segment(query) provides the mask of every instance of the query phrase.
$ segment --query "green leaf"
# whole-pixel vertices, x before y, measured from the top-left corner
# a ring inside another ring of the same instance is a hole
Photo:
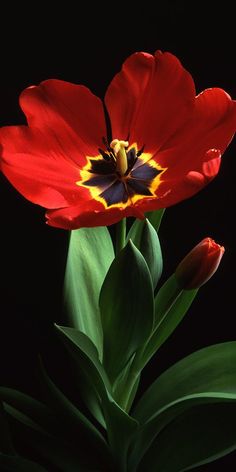
[[[236,449],[236,403],[219,403],[221,404],[204,405],[200,405],[185,412],[168,425],[164,429],[157,437],[143,459],[138,470],[140,472],[146,470],[155,472],[157,470],[164,472],[182,472],[217,459],[231,452]]]
[[[100,295],[100,306],[104,337],[104,366],[112,383],[125,366],[131,357],[135,352],[146,340],[151,332],[153,324],[153,291],[151,277],[146,263],[142,255],[130,240],[127,245],[118,255],[113,262],[107,274],[102,287]]]
[[[89,447],[90,451],[96,449],[100,456],[102,455],[106,457],[108,454],[108,450],[106,442],[102,435],[95,427],[63,393],[59,389],[48,376],[43,366],[42,362],[40,362],[40,379],[50,407],[54,410],[59,420],[63,425],[65,435],[78,445],[79,440],[79,449],[83,448]]]
[[[14,448],[12,443],[9,429],[4,409],[1,400],[0,401],[0,451],[4,454],[15,454]]]
[[[133,415],[143,423],[156,414],[157,410],[174,401],[184,396],[196,393],[208,392],[217,392],[232,393],[236,395],[236,341],[213,345],[199,350],[179,361],[159,376],[144,394],[137,405]]]
[[[48,472],[45,468],[40,465],[35,463],[30,460],[27,460],[21,457],[11,456],[6,455],[0,453],[0,464],[1,472]]]
[[[56,326],[57,331],[69,354],[74,360],[79,368],[79,371],[86,379],[90,388],[97,397],[97,400],[100,405],[101,411],[104,415],[104,424],[107,429],[107,433],[114,460],[125,463],[127,459],[128,449],[133,435],[137,428],[138,423],[121,409],[113,399],[111,393],[111,387],[104,370],[99,360],[96,349],[90,340],[83,334],[72,328],[62,327]]]
[[[151,358],[168,338],[180,323],[187,312],[197,294],[198,289],[192,290],[182,290],[178,285],[174,274],[172,275],[159,290],[155,298],[155,319],[153,332],[142,354],[142,358],[140,360],[140,364],[143,368]]]
[[[143,255],[146,261],[150,271],[154,288],[155,288],[162,274],[163,266],[163,262],[161,249],[159,239],[157,233],[154,228],[148,220],[146,220],[144,225],[142,234],[140,242],[140,247],[138,248]]]
[[[107,391],[111,391],[111,387],[109,381],[101,363],[99,361],[97,349],[86,335],[75,329],[55,325],[56,331],[67,350],[76,363],[79,368],[79,372],[87,386],[87,390],[91,390],[94,395],[94,402],[96,399],[97,407],[99,404],[102,413],[101,404],[101,398],[107,397]]]
[[[0,387],[0,398],[9,405],[17,409],[24,415],[32,420],[45,430],[49,432],[54,434],[59,432],[59,424],[56,417],[48,407],[41,402],[37,400],[26,394],[11,388],[4,387]]]
[[[208,403],[236,401],[236,342],[229,342],[208,347],[194,353],[180,361],[163,373],[149,388],[144,394],[133,411],[133,415],[143,426],[140,434],[136,441],[133,451],[131,461],[133,465],[137,463],[160,431],[177,416],[181,414],[186,410],[201,403]]]
[[[114,402],[109,395],[109,400],[105,405],[105,416],[106,420],[109,443],[113,454],[115,467],[114,466],[114,470],[118,470],[123,471],[127,470],[127,459],[131,442],[134,436],[138,429],[138,422],[126,413]]]
[[[133,356],[126,365],[125,367],[116,379],[115,383],[114,381],[112,392],[113,392],[113,396],[116,401],[125,411],[129,412],[136,394],[138,387],[140,379],[140,375],[136,375],[136,371],[134,380],[133,373],[133,363],[135,356]]]
[[[138,240],[140,233],[141,235],[142,231],[145,221],[145,219],[141,220],[139,219],[135,219],[128,233],[127,238],[127,242],[131,239],[133,240],[137,238]],[[154,228],[155,228],[156,232],[158,232],[161,222],[165,209],[161,209],[161,210],[152,211],[145,214],[146,217]]]
[[[9,423],[16,443],[19,441],[25,444],[25,446],[30,447],[39,454],[39,457],[45,459],[55,466],[57,466],[59,471],[64,472],[84,472],[83,464],[81,464],[80,457],[75,447],[68,443],[52,436],[45,431],[29,418],[13,407],[4,402],[4,407],[8,415]]]
[[[84,466],[88,465],[81,459],[78,445],[77,447],[68,442],[55,437],[45,431],[38,425],[28,417],[6,403],[4,403],[4,407],[8,415],[9,424],[16,443],[20,442],[21,445],[23,442],[26,447],[31,449],[37,453],[39,457],[47,460],[54,466],[58,467],[58,470],[62,472],[85,472]]]
[[[157,232],[158,232],[160,225],[165,211],[165,207],[164,209],[157,210],[149,212],[146,213],[146,218],[148,218],[148,219]]]
[[[65,277],[64,295],[65,299],[65,304],[68,315],[69,324],[83,332],[91,339],[96,346],[98,350],[100,358],[102,358],[102,332],[100,316],[98,304],[99,295],[102,284],[109,267],[114,257],[114,250],[109,232],[106,227],[98,227],[94,228],[82,228],[71,232],[67,262]]]
[[[155,288],[160,278],[162,273],[163,265],[162,254],[159,239],[156,231],[149,221],[146,219],[144,220],[136,220],[130,230],[127,238],[131,239],[136,247],[137,247],[142,254],[145,259],[151,274],[154,289]]]

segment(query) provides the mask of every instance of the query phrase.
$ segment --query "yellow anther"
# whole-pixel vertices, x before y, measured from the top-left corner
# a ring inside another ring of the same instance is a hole
[[[125,150],[129,145],[128,141],[118,140],[119,139],[115,139],[110,143],[110,147],[113,149],[116,159],[116,164],[117,170],[122,177],[126,172],[128,168],[127,155]]]

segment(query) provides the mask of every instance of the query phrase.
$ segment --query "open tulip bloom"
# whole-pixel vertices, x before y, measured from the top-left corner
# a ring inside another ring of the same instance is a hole
[[[146,53],[136,53],[128,58],[109,86],[103,102],[83,86],[52,79],[28,88],[21,94],[20,105],[27,118],[27,126],[7,126],[0,130],[1,170],[16,189],[29,200],[46,208],[47,224],[71,231],[65,275],[64,299],[66,326],[55,325],[55,333],[63,345],[73,370],[80,407],[58,388],[41,358],[38,366],[42,393],[39,401],[11,388],[0,387],[0,470],[34,472],[56,471],[67,472],[89,471],[114,472],[181,472],[211,461],[236,449],[236,342],[228,342],[207,347],[190,355],[171,367],[156,380],[137,401],[136,396],[142,371],[184,317],[199,289],[217,270],[225,249],[207,237],[193,248],[165,283],[160,283],[162,271],[162,254],[158,236],[158,231],[165,208],[197,193],[217,175],[222,155],[236,131],[236,104],[224,90],[217,88],[208,89],[196,96],[193,79],[173,54],[157,51],[154,56]],[[116,237],[112,237],[107,227],[116,223]],[[125,217],[133,217],[127,231]]]

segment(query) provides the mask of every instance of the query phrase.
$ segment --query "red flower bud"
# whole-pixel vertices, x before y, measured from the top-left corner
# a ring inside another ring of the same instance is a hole
[[[213,239],[209,238],[205,238],[189,252],[186,256],[180,263],[177,268],[175,273],[177,281],[182,288],[187,290],[199,288],[200,286],[204,284],[210,279],[217,269],[224,253],[224,247],[216,243]]]

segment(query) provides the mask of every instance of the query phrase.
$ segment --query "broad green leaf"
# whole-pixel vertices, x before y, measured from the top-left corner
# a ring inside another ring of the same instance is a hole
[[[197,289],[189,290],[184,290],[180,288],[178,284],[174,273],[163,285],[158,292],[155,298],[155,328],[157,328],[163,321],[168,313],[172,310],[181,311],[181,306],[182,300],[193,300],[195,297],[198,290]]]
[[[139,472],[146,470],[153,472],[157,470],[164,472],[182,472],[217,459],[231,452],[236,449],[236,403],[219,403],[208,405],[199,405],[185,412],[167,425],[157,437],[143,459],[138,469]]]
[[[138,403],[134,411],[134,416],[142,423],[148,421],[152,416],[157,414],[157,411],[172,402],[182,397],[189,395],[207,392],[218,392],[231,393],[236,395],[236,341],[213,345],[195,352],[176,363],[157,378],[144,394]]]
[[[14,389],[5,387],[0,387],[0,399],[16,409],[42,427],[44,430],[54,434],[54,433],[59,432],[59,423],[56,417],[48,407],[41,402],[37,400],[26,394]]]
[[[92,448],[99,452],[99,456],[103,455],[105,458],[108,454],[108,450],[107,445],[103,436],[87,418],[73,404],[59,389],[48,376],[43,366],[42,362],[40,362],[40,378],[44,393],[50,406],[55,412],[59,420],[63,425],[65,435],[78,445],[79,440],[79,446],[85,447],[87,446],[92,452]]]
[[[208,347],[194,353],[180,361],[165,372],[154,382],[144,394],[133,411],[133,416],[143,425],[134,447],[131,459],[132,465],[137,464],[141,456],[148,448],[159,432],[170,422],[185,411],[201,403],[208,403],[236,401],[236,342],[229,342]]]
[[[145,214],[146,217],[154,228],[155,228],[156,232],[158,232],[161,222],[165,209],[161,209],[161,210],[152,211]],[[139,219],[135,219],[128,233],[127,238],[127,243],[131,238],[132,240],[135,238],[139,238],[139,235],[142,231],[145,221],[145,219],[141,220]]]
[[[87,381],[97,398],[97,400],[100,404],[101,411],[104,415],[104,424],[107,429],[107,433],[113,457],[117,459],[117,451],[119,451],[120,459],[122,463],[127,460],[128,449],[133,435],[137,428],[138,423],[121,409],[111,396],[111,387],[103,368],[99,360],[96,349],[90,340],[83,334],[72,328],[62,327],[56,326],[57,331],[69,354],[74,360],[79,368],[79,370]]]
[[[85,472],[84,465],[81,461],[80,456],[76,449],[71,444],[54,437],[46,432],[28,417],[6,403],[4,403],[4,407],[8,415],[9,423],[11,427],[11,430],[14,434],[14,439],[16,443],[20,440],[20,443],[24,443],[27,448],[31,447],[35,452],[55,466],[58,467],[58,471],[65,472]]]
[[[100,358],[102,358],[102,330],[98,302],[100,290],[106,274],[111,263],[114,257],[114,250],[109,232],[106,227],[96,227],[94,228],[82,228],[71,232],[67,262],[65,277],[64,294],[66,309],[70,326],[74,327],[83,332],[93,341],[98,350]]]
[[[114,398],[119,405],[127,412],[129,412],[137,391],[140,379],[140,375],[137,375],[137,378],[133,379],[133,363],[135,356],[133,356],[119,375],[113,385],[112,393]],[[135,378],[136,376],[136,370],[135,372]]]
[[[65,327],[55,325],[57,332],[70,355],[79,368],[79,375],[85,387],[81,391],[84,400],[91,412],[102,425],[105,426],[101,403],[101,399],[107,396],[107,391],[111,391],[111,387],[106,374],[99,360],[97,349],[87,336],[76,329]]]
[[[108,437],[110,446],[113,454],[114,460],[115,465],[114,470],[119,470],[123,471],[127,470],[127,461],[130,445],[136,432],[138,429],[138,422],[126,413],[110,398],[109,399],[110,401],[106,402],[105,407],[105,416],[107,427]]]
[[[196,393],[191,395],[187,395],[167,404],[162,408],[148,421],[140,427],[133,439],[130,450],[129,463],[130,472],[136,471],[138,465],[157,437],[174,419],[178,417],[186,411],[191,410],[192,408],[202,404],[209,405],[216,403],[221,403],[236,402],[235,396],[236,395],[222,392],[209,392],[199,394]]]
[[[136,220],[130,230],[127,238],[131,239],[136,247],[137,247],[142,254],[145,259],[151,274],[154,289],[155,288],[160,278],[162,273],[163,265],[162,254],[159,240],[157,232],[148,220],[149,219],[143,220]]]
[[[131,239],[133,241],[139,242],[141,238],[141,236],[146,219],[143,220],[135,219],[132,225],[129,230],[126,238],[126,242],[127,242]]]
[[[21,457],[11,456],[3,454],[0,453],[0,468],[1,472],[48,472],[44,467],[30,460],[25,459]]]
[[[146,213],[146,218],[148,218],[148,219],[157,232],[158,232],[160,225],[165,211],[165,207],[164,209],[157,210],[149,212]]]
[[[142,255],[132,242],[131,240],[114,260],[107,274],[102,287],[100,295],[100,306],[102,323],[104,335],[104,366],[112,383],[125,366],[137,349],[144,344],[151,332],[153,324],[153,291],[151,277],[146,263]]]
[[[162,274],[163,264],[162,253],[158,236],[157,232],[151,224],[147,219],[144,225],[139,247],[138,248],[143,255],[146,261],[150,271],[154,288],[155,288]]]
[[[174,274],[172,275],[159,290],[155,298],[155,323],[153,332],[142,354],[142,358],[140,360],[140,364],[143,368],[145,365],[156,352],[168,338],[176,328],[186,314],[194,299],[198,291],[197,289],[193,290],[182,290],[178,285]]]
[[[0,401],[0,453],[7,454],[15,454],[14,448],[12,443],[9,429],[4,409],[2,403],[1,399]]]
[[[30,427],[35,429],[45,434],[49,434],[60,440],[70,439],[73,443],[73,435],[80,441],[75,444],[82,455],[86,442],[91,446],[96,444],[100,451],[102,451],[102,446],[104,446],[105,442],[94,426],[89,422],[59,390],[49,379],[41,366],[41,382],[43,378],[45,385],[47,381],[47,388],[48,397],[50,389],[51,399],[50,408],[32,397],[16,390],[10,388],[0,387],[0,397],[7,405],[8,411],[14,412],[15,417],[22,422]],[[100,444],[97,445],[100,439]]]

